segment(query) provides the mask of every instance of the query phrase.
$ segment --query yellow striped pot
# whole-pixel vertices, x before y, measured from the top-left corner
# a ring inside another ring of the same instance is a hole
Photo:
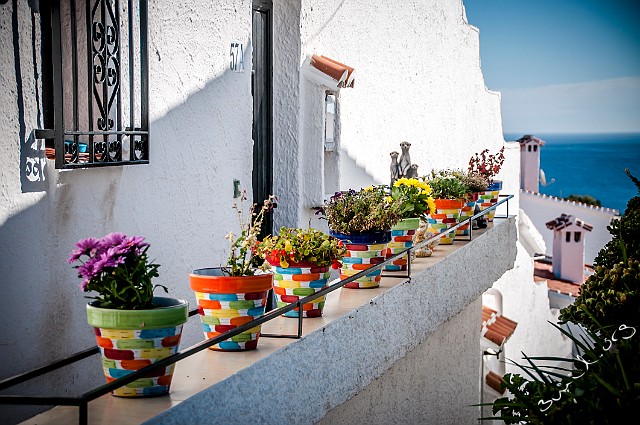
[[[420,217],[403,219],[391,229],[391,240],[388,244],[388,247],[386,253],[386,259],[413,246],[413,241],[416,231],[420,225]],[[389,271],[403,271],[407,269],[407,255],[393,261],[393,264],[385,266],[384,270]]]

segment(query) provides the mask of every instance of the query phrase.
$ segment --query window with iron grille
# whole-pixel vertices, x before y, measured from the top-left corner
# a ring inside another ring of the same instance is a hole
[[[149,163],[147,15],[147,0],[54,0],[41,3],[43,70],[43,108],[46,130],[37,130],[38,137],[47,139],[47,156],[55,159],[55,168],[80,168]]]

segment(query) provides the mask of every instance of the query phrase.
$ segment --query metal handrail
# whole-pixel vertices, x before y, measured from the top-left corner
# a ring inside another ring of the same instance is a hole
[[[506,216],[498,216],[494,218],[508,218],[508,202],[515,195],[500,195],[504,199],[455,225],[445,231],[423,241],[387,258],[382,262],[349,277],[338,281],[315,293],[300,299],[294,303],[272,310],[249,322],[217,336],[200,342],[174,354],[135,371],[125,376],[86,392],[77,397],[0,395],[0,405],[8,404],[21,405],[66,405],[79,407],[79,423],[85,425],[88,419],[88,403],[95,399],[142,377],[153,370],[170,365],[248,330],[271,320],[297,308],[299,309],[298,320],[298,335],[278,335],[260,334],[265,337],[283,337],[300,338],[302,334],[303,305],[334,291],[359,278],[378,270],[415,250],[433,242],[469,223],[469,242],[471,238],[473,221],[505,203],[507,207]],[[0,381],[0,390],[6,389],[98,353],[100,349],[96,346],[45,366]],[[189,311],[189,316],[197,315],[198,309]],[[409,262],[412,255],[407,255]]]

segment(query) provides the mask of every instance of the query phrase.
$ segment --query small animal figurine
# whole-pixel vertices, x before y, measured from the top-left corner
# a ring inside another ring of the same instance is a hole
[[[420,227],[416,231],[414,238],[414,244],[417,244],[425,240],[434,236],[434,233],[426,231],[428,227],[427,223],[421,223]],[[432,255],[433,249],[438,244],[437,240],[430,243],[425,246],[419,248],[415,250],[415,257],[422,258],[429,257]]]
[[[390,186],[394,186],[392,185],[400,178],[399,171],[398,159],[399,153],[396,151],[394,151],[390,153],[391,158],[390,175]]]
[[[409,178],[417,178],[418,176],[418,165],[416,164],[412,164],[407,173],[406,177]]]
[[[409,149],[411,145],[410,143],[405,141],[400,143],[401,150],[402,152],[399,159],[398,163],[399,167],[399,173],[400,177],[407,177],[407,174],[411,166],[411,162],[409,153]]]

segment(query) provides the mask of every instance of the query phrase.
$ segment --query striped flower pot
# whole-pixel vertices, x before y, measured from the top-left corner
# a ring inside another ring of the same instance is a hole
[[[194,290],[205,337],[209,339],[247,323],[260,316],[264,313],[268,292],[273,286],[273,277],[271,273],[252,276],[225,276],[220,268],[206,268],[193,271],[190,275],[190,287]],[[227,351],[240,351],[256,349],[261,329],[259,325],[211,347],[212,350]]]
[[[464,205],[464,201],[460,200],[442,199],[435,199],[436,208],[435,212],[430,212],[428,219],[429,226],[428,231],[438,234],[446,231],[457,223],[462,209]],[[451,231],[445,236],[439,239],[439,244],[448,245],[452,244],[455,238],[455,232]]]
[[[466,199],[460,214],[459,223],[463,221],[474,215],[474,211],[476,203],[478,199],[479,193],[475,192],[468,195],[470,197]],[[455,236],[468,236],[470,231],[469,228],[471,223],[460,226],[455,232]]]
[[[274,291],[278,308],[283,307],[291,303],[296,303],[299,299],[313,294],[327,287],[327,282],[330,275],[329,266],[318,266],[314,264],[304,262],[298,263],[290,262],[288,267],[284,268],[277,262],[268,259],[272,269],[274,278]],[[325,296],[322,296],[308,303],[302,305],[303,317],[321,317],[325,302]],[[297,318],[299,314],[299,309],[297,308],[284,314],[284,316]]]
[[[374,231],[355,234],[343,234],[330,231],[330,235],[344,241],[348,253],[343,258],[343,264],[340,273],[340,278],[345,279],[371,267],[384,261],[388,243],[391,239],[391,231]],[[346,288],[361,289],[375,288],[379,286],[382,270],[377,270],[345,285]]]
[[[388,244],[388,247],[386,253],[386,259],[405,250],[413,245],[413,241],[416,231],[420,225],[420,218],[409,218],[403,219],[391,229],[391,240]],[[384,270],[389,271],[405,271],[407,268],[407,255],[393,261],[393,264],[385,266]]]
[[[486,189],[488,190],[479,193],[479,198],[477,202],[481,210],[486,209],[496,204],[498,201],[500,191],[502,188],[502,181],[495,181]],[[496,210],[494,209],[487,213],[485,217],[487,221],[492,222],[495,216]]]
[[[159,297],[153,297],[153,304],[158,307],[147,310],[124,310],[100,308],[95,300],[87,305],[87,319],[90,326],[94,327],[97,344],[101,352],[103,369],[107,382],[111,382],[177,352],[182,332],[182,327],[188,318],[188,303],[183,300]],[[113,391],[111,395],[125,397],[145,397],[165,394],[169,391],[175,364],[155,370],[132,382]]]

